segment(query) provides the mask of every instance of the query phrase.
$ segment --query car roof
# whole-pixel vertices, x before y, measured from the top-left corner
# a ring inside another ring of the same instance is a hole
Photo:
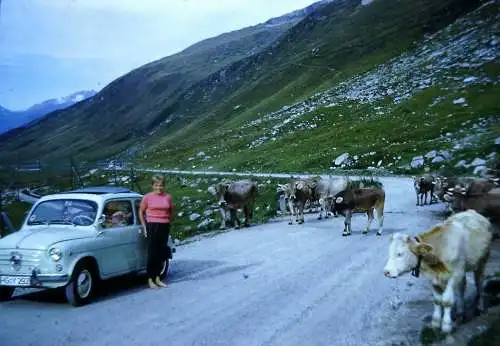
[[[65,199],[82,199],[91,200],[100,203],[107,200],[111,199],[130,198],[142,198],[142,195],[127,188],[120,187],[106,186],[97,186],[93,187],[88,187],[65,192],[58,193],[44,196],[40,198],[40,201],[50,200]]]
[[[107,186],[93,186],[91,187],[86,187],[66,192],[64,193],[85,193],[96,194],[125,193],[136,193],[125,187]]]

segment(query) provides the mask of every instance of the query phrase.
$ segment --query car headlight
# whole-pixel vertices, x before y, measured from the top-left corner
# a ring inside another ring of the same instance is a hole
[[[62,251],[60,249],[56,248],[51,248],[49,251],[49,255],[53,261],[58,262],[62,257]]]

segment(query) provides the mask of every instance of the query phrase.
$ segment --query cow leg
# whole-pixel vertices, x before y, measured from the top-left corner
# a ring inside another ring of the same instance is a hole
[[[365,234],[367,234],[368,233],[370,229],[371,223],[374,217],[373,209],[369,209],[367,212],[367,218],[368,216],[367,225],[365,229],[364,229],[362,233]]]
[[[244,225],[245,227],[249,227],[250,225],[251,212],[252,208],[248,205],[246,205],[244,206],[245,220]]]
[[[219,209],[221,216],[221,222],[220,229],[222,230],[226,228],[226,213],[224,208],[219,208]]]
[[[304,216],[305,202],[301,202],[299,205],[298,216],[298,223],[300,224],[304,223]]]
[[[457,280],[456,277],[451,277],[448,281],[445,289],[442,296],[443,315],[441,329],[442,333],[450,333],[453,327],[453,323],[451,315],[452,308],[454,307],[455,299],[455,285]]]
[[[433,283],[432,288],[433,288],[433,292],[434,302],[433,300],[434,309],[432,317],[431,326],[436,329],[440,328],[441,326],[442,314],[442,299],[443,291],[442,287],[438,284],[437,283]]]
[[[294,208],[295,210],[294,205],[294,204],[289,198],[288,202],[288,206],[290,211],[290,220],[288,224],[291,225],[293,224]]]
[[[376,235],[381,236],[383,231],[384,217],[384,205],[378,205],[380,206],[376,207],[378,221],[379,223],[379,228],[376,234]]]
[[[489,250],[479,262],[478,266],[474,272],[474,278],[476,290],[476,294],[474,302],[474,311],[476,315],[487,310],[487,307],[485,303],[484,295],[482,287],[483,286],[484,272],[487,261],[489,257]]]
[[[429,203],[431,206],[433,202],[434,188],[432,187],[430,191],[430,195],[429,199],[430,199]]]
[[[349,210],[347,210],[345,214],[345,218],[344,222],[345,228],[344,226],[343,236],[347,236],[351,235],[351,222],[352,212]]]
[[[461,324],[465,323],[466,311],[465,291],[466,289],[466,279],[465,274],[464,276],[458,283],[458,291],[456,308],[456,321],[461,323]]]
[[[241,225],[241,223],[237,214],[237,210],[236,208],[232,208],[230,212],[231,214],[231,222],[233,226],[237,229],[239,229]]]
[[[320,198],[319,201],[319,215],[318,219],[321,220],[323,217],[323,211],[325,211],[325,219],[326,217],[326,211],[325,200],[322,198]]]

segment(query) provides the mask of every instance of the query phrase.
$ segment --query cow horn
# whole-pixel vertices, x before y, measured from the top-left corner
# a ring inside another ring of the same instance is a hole
[[[338,204],[341,203],[343,201],[343,197],[339,196],[340,197],[337,197],[335,201],[337,205]]]
[[[447,191],[453,193],[454,192],[454,188],[448,188]]]
[[[436,183],[436,181],[432,181],[432,184],[435,185]]]

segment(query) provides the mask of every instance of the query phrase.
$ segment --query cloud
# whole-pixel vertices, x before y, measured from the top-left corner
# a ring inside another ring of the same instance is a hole
[[[13,95],[18,95],[19,103],[32,98],[26,94],[42,95],[28,86],[32,75],[37,75],[36,79],[44,83],[43,88],[58,93],[63,89],[70,93],[87,83],[89,88],[94,88],[98,82],[107,83],[136,67],[175,53],[201,40],[234,30],[253,25],[309,5],[314,0],[140,0],[8,0],[2,2],[2,16],[0,20],[0,57],[11,57],[2,59],[2,73],[7,72],[9,63],[14,70],[23,69],[27,72],[16,76],[28,82],[18,83]],[[52,77],[41,69],[49,69],[53,75],[67,74],[73,77],[73,91],[68,77]],[[111,73],[105,73],[107,80],[91,69],[93,65],[100,74],[107,63]],[[85,76],[79,71],[74,71],[70,68],[86,70],[91,77]],[[14,96],[9,97],[9,103],[19,105]],[[0,105],[5,102],[5,93],[0,93]],[[43,57],[43,64],[38,62],[36,57]],[[17,66],[12,65],[15,60],[20,60]],[[56,94],[51,97],[61,96]]]

